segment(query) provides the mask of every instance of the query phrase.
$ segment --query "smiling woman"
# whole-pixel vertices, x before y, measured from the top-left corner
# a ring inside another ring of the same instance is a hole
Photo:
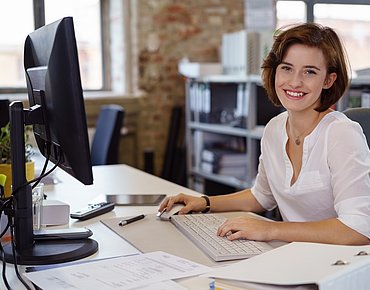
[[[341,244],[368,244],[370,236],[370,154],[363,131],[359,124],[348,119],[343,113],[331,110],[331,106],[341,98],[348,84],[347,64],[343,47],[339,38],[333,29],[312,23],[308,23],[284,28],[276,33],[274,43],[263,64],[262,79],[270,100],[276,105],[285,107],[286,111],[271,119],[266,126],[261,141],[261,154],[259,159],[258,174],[252,188],[229,194],[209,197],[210,211],[250,211],[259,213],[279,207],[283,222],[269,222],[243,217],[229,219],[218,228],[218,236],[226,236],[231,240],[242,238],[251,240],[268,241],[273,240],[315,242]],[[181,194],[167,199],[161,204],[159,211],[168,206],[170,210],[174,203],[185,203],[179,214],[184,214],[190,211],[203,211],[206,207],[204,199]]]
[[[321,50],[316,47],[310,47],[299,44],[294,44],[287,49],[286,54],[281,62],[276,69],[275,88],[279,101],[286,109],[299,110],[310,110],[320,106],[321,102],[321,91],[324,89],[328,89],[331,87],[337,76],[335,72],[328,73],[326,60]]]
[[[263,67],[262,77],[270,99],[274,104],[280,106],[281,102],[276,89],[276,79],[281,76],[280,72],[286,70],[296,72],[298,69],[300,76],[305,78],[305,83],[312,82],[318,85],[319,92],[316,91],[316,96],[320,98],[320,105],[316,111],[325,111],[339,100],[348,86],[348,68],[349,64],[341,40],[335,32],[330,28],[315,24],[309,24],[287,26],[283,29],[278,30],[275,34],[275,41],[272,48],[273,53],[270,53],[265,60]],[[291,57],[295,62],[299,69],[294,67],[288,62]],[[300,79],[290,79],[291,83]],[[294,44],[295,50],[291,49]],[[304,59],[309,56],[309,60]],[[335,48],[332,47],[335,43]]]

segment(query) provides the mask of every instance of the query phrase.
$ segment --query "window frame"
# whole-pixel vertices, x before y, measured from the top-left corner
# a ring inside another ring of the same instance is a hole
[[[102,92],[111,91],[112,87],[110,52],[110,48],[109,45],[110,41],[109,36],[110,31],[109,18],[109,10],[110,0],[100,0],[100,11],[101,29],[101,33],[102,69],[102,88],[94,90],[86,89],[85,88],[84,92]],[[33,0],[33,10],[32,12],[34,16],[34,29],[40,28],[45,25],[45,5],[44,0]],[[0,87],[0,95],[27,94],[27,87],[11,87],[7,88],[3,87]]]
[[[314,5],[317,4],[335,4],[364,5],[370,5],[370,4],[368,0],[298,0],[304,2],[306,5],[306,21],[309,22],[314,22]],[[283,0],[286,1],[298,1],[296,0]],[[277,0],[278,3],[279,0]]]

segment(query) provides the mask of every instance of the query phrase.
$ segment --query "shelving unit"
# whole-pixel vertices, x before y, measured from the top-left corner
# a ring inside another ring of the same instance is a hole
[[[251,186],[257,173],[258,158],[260,154],[260,140],[262,136],[264,125],[274,116],[279,113],[280,109],[273,106],[268,99],[262,86],[260,77],[256,75],[246,76],[212,75],[198,78],[187,78],[186,83],[186,122],[188,186],[193,189],[211,195],[230,192]],[[209,160],[210,156],[216,157],[214,161]]]
[[[351,84],[347,91],[337,104],[336,109],[339,111],[343,111],[348,108],[357,107],[370,107],[370,77],[359,77],[351,80]],[[365,96],[364,92],[368,92]]]

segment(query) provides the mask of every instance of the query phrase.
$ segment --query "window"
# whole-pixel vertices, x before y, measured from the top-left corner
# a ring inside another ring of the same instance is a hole
[[[306,6],[304,2],[302,1],[278,1],[276,6],[277,16],[277,28],[293,23],[298,23],[307,21],[306,20]]]
[[[50,23],[63,17],[68,16],[72,16],[74,21],[80,65],[82,85],[85,90],[98,90],[107,89],[107,85],[103,77],[104,73],[102,41],[101,1],[97,0],[33,0],[13,0],[11,1],[1,1],[0,8],[0,26],[7,29],[2,29],[0,40],[0,83],[0,90],[3,92],[14,92],[25,91],[26,84],[25,81],[23,63],[23,50],[25,38],[30,32],[34,30],[34,23]],[[42,11],[36,11],[34,16],[33,4],[41,8]]]
[[[45,0],[45,23],[50,23],[66,16],[72,16],[74,20],[75,31],[77,42],[80,66],[81,79],[83,87],[90,90],[98,90],[103,88],[103,74],[102,53],[100,5],[100,0]]]
[[[343,40],[346,47],[352,68],[354,71],[370,67],[370,5],[321,4],[316,4],[314,7],[314,21],[336,29]]]
[[[14,87],[18,88],[26,86],[23,65],[23,47],[26,36],[29,32],[33,30],[33,23],[34,21],[32,11],[32,1],[16,0],[11,1],[2,1],[0,11],[0,26],[2,29],[0,39],[0,87],[9,90]]]
[[[287,24],[305,21],[313,21],[331,27],[337,31],[344,43],[346,48],[353,72],[353,77],[357,76],[355,71],[370,67],[370,2],[367,0],[342,0],[312,0],[292,1],[286,0],[284,1],[277,1],[277,28]]]

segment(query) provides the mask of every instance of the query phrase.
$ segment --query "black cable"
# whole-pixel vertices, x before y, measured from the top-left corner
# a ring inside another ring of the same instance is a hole
[[[16,247],[14,239],[14,222],[13,218],[14,214],[14,200],[12,195],[11,197],[4,202],[2,203],[0,212],[1,214],[3,210],[3,208],[5,213],[8,217],[8,221],[7,225],[1,234],[2,237],[3,235],[9,227],[10,229],[10,242],[11,246],[15,272],[19,280],[28,290],[32,290],[20,274],[18,268],[16,256],[16,250],[15,252]],[[0,244],[0,249],[2,253],[2,258],[3,262],[2,265],[3,267],[2,272],[2,276],[4,283],[6,286],[8,290],[12,290],[7,280],[6,275],[6,263],[5,252],[3,247],[1,243]]]
[[[40,176],[43,176],[44,175],[47,168],[47,167],[49,160],[49,156],[48,156],[45,161],[44,164],[44,165],[39,177],[38,178],[39,178],[32,186],[32,190],[34,188],[38,185],[42,178],[41,179]]]
[[[6,266],[5,253],[3,248],[1,244],[2,258],[2,262],[3,260],[2,265],[2,278],[5,285],[8,290],[11,290],[11,288],[8,282],[6,275]]]
[[[12,250],[14,265],[15,272],[17,277],[21,283],[25,286],[27,290],[32,290],[26,282],[22,277],[19,272],[18,267],[16,256],[16,250],[15,252],[16,246],[14,240],[14,223],[12,223],[10,227],[11,231],[11,238]]]
[[[41,180],[43,178],[48,175],[57,168],[60,163],[62,159],[62,152],[60,152],[59,157],[57,162],[50,170],[45,173],[49,159],[49,153],[46,161],[45,161],[43,169],[39,177],[32,180],[28,181],[24,184],[13,190],[11,198],[4,202],[5,204],[10,199],[10,206],[14,211],[14,202],[13,198],[17,193],[20,189],[36,181],[36,186]],[[32,290],[26,282],[22,277],[19,272],[18,267],[16,256],[16,247],[14,239],[14,224],[13,220],[8,219],[8,224],[8,229],[10,225],[11,243],[14,265],[15,272],[20,282],[25,286],[27,290]],[[5,273],[6,263],[3,250],[1,245],[2,254],[3,258],[3,269],[2,274],[4,283],[9,290],[11,290],[10,286],[7,281]],[[2,207],[5,205],[3,203]]]
[[[34,182],[40,181],[40,180],[48,175],[57,168],[57,167],[60,163],[61,159],[61,157],[58,161],[50,170],[43,174],[38,177],[31,180],[22,185],[15,190],[13,191],[13,195],[20,189],[23,187],[24,187]]]
[[[47,168],[48,163],[50,159],[51,153],[51,142],[47,141],[44,141],[44,145],[46,149],[46,160],[45,160],[43,168],[40,175],[38,181],[37,179],[36,183],[31,187],[34,188],[38,185],[42,178],[40,178],[40,176],[42,176],[44,175]]]
[[[53,171],[57,168],[60,163],[62,159],[62,153],[60,152],[59,158],[57,162],[50,170],[36,178],[29,181],[28,181],[14,190],[13,190],[12,194],[13,196],[16,195],[19,190],[24,187],[34,182],[39,181],[43,178],[50,174]]]
[[[5,253],[4,249],[1,243],[0,244],[0,250],[2,253],[2,278],[5,285],[8,290],[11,290],[11,288],[8,282],[6,275],[6,269],[7,263],[6,265]],[[9,221],[7,227],[8,229],[9,227]]]
[[[7,200],[3,201],[2,199],[1,201],[0,213],[0,217],[1,217],[4,211],[4,209],[6,206]],[[9,223],[8,221],[7,225],[1,233],[0,236],[1,239],[5,234],[9,227]]]
[[[32,186],[32,189],[36,188],[37,184],[38,185],[42,179],[41,177],[40,179],[40,176],[43,176],[44,175],[47,168],[50,157],[50,155],[49,153],[44,163],[44,165],[39,177],[38,182],[37,180]],[[47,196],[44,192],[43,194],[43,198],[46,199]]]
[[[2,253],[2,278],[5,285],[8,290],[11,290],[11,288],[8,282],[6,275],[6,265],[5,252],[1,242],[0,245],[0,250]],[[2,201],[0,212],[0,217],[3,213],[5,214],[4,208],[5,210],[8,206],[11,210],[12,201],[11,198],[4,201],[5,202]],[[10,223],[10,219],[8,217],[8,221],[6,226],[0,236],[1,239],[5,234],[6,232],[9,228]]]
[[[9,221],[6,226],[2,232],[1,231],[0,238],[2,238],[3,237],[9,228]]]

